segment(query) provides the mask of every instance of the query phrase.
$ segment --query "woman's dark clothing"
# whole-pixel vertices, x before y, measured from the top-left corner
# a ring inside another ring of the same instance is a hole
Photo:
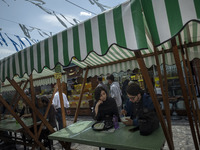
[[[120,120],[118,110],[116,103],[114,99],[110,97],[107,97],[106,101],[105,101],[101,104],[99,106],[98,112],[95,118],[95,120],[99,121],[104,120],[112,120],[113,116],[114,115],[118,117],[118,120]],[[96,107],[96,103],[97,103],[96,101],[95,105]],[[95,117],[95,113],[94,111],[94,115]]]
[[[120,121],[120,119],[118,111],[117,105],[115,101],[116,100],[110,97],[107,97],[106,101],[103,101],[103,103],[99,105],[98,112],[95,118],[95,120],[99,121],[106,120],[110,120],[112,121],[114,115],[118,117],[118,121]],[[114,149],[104,148],[106,149],[104,150],[116,150]],[[94,109],[96,107],[96,103],[97,103],[96,101]],[[95,113],[94,111],[94,115],[95,117]]]

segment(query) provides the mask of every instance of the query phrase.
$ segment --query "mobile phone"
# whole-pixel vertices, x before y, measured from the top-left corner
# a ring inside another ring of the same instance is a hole
[[[137,127],[136,127],[129,129],[130,132],[134,132],[139,130],[139,126]]]

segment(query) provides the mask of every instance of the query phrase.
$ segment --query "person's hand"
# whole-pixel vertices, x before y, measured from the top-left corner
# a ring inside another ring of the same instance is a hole
[[[126,124],[124,125],[129,126],[133,125],[133,120],[128,118],[125,119],[127,120],[121,123]]]
[[[125,116],[127,115],[127,111],[123,109],[122,108],[121,113],[124,117]]]
[[[98,106],[103,103],[102,99],[101,101],[100,99],[97,103]]]

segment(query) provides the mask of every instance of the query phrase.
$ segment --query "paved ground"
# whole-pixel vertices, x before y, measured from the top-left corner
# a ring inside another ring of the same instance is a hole
[[[173,139],[175,147],[175,150],[193,150],[195,149],[194,146],[188,121],[187,121],[184,116],[183,119],[174,121],[172,121]],[[72,143],[72,149],[81,150],[99,150],[99,148],[97,147],[90,146],[79,144]],[[54,141],[53,148],[54,150],[58,150],[62,149],[61,144],[57,142],[59,141]],[[67,117],[67,125],[69,125],[73,123],[73,117]],[[91,117],[87,117],[83,116],[85,117],[79,117],[78,120],[92,120],[92,118]],[[16,146],[17,150],[23,150],[23,147],[19,145]],[[163,150],[169,150],[169,149],[166,142]],[[0,146],[0,150],[12,150],[12,148],[4,149],[1,148],[1,146]],[[28,148],[26,149],[30,149],[32,148]]]

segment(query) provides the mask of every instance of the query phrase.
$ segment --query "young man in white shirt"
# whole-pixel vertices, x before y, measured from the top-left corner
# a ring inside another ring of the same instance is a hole
[[[54,87],[57,88],[57,91],[54,96],[52,103],[54,106],[56,110],[56,118],[58,122],[59,130],[63,128],[63,124],[62,117],[61,107],[59,93],[57,85]],[[65,109],[69,108],[69,102],[66,95],[63,93],[62,94],[64,103],[64,107]],[[67,114],[70,114],[70,110],[67,110]]]

